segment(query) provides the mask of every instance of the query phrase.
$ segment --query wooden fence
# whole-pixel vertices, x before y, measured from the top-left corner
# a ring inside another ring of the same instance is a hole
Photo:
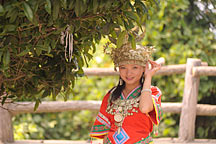
[[[190,142],[194,140],[195,128],[195,121],[196,115],[207,116],[216,116],[216,105],[201,104],[197,104],[197,100],[200,76],[216,76],[216,67],[210,67],[205,63],[201,63],[201,60],[197,59],[188,58],[186,64],[174,65],[163,66],[155,75],[162,75],[181,74],[185,73],[185,80],[183,100],[182,103],[162,103],[162,108],[164,112],[173,113],[180,113],[179,135],[178,140],[184,142]],[[12,117],[18,114],[25,113],[38,113],[59,112],[79,110],[96,110],[98,111],[100,107],[101,101],[69,101],[65,102],[59,101],[52,101],[48,102],[44,101],[39,105],[38,110],[34,111],[34,102],[22,102],[6,103],[0,107],[0,141],[5,142],[14,142],[13,131]],[[113,71],[113,69],[107,68],[91,68],[84,70],[85,74],[89,76],[101,76],[118,75],[118,72]]]

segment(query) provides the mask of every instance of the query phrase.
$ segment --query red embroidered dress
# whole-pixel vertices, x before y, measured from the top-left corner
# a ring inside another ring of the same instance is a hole
[[[111,92],[108,92],[103,99],[99,113],[96,118],[95,122],[90,133],[91,137],[103,139],[105,135],[109,135],[108,136],[106,140],[106,143],[115,144],[127,144],[140,143],[147,144],[152,141],[151,140],[150,133],[152,132],[153,128],[153,124],[158,125],[161,119],[162,112],[161,107],[161,91],[156,87],[151,86],[152,94],[152,98],[154,106],[154,110],[150,112],[147,114],[142,113],[137,106],[136,110],[139,112],[133,112],[133,114],[133,115],[126,116],[123,121],[122,127],[120,129],[120,133],[117,132],[118,127],[115,124],[114,115],[110,114],[109,115],[106,111],[109,99],[110,95],[111,97]],[[141,86],[139,86],[133,90],[127,97],[124,97],[123,92],[120,97],[122,100],[125,99],[133,99],[141,95]],[[129,110],[129,112],[132,112],[132,111]]]

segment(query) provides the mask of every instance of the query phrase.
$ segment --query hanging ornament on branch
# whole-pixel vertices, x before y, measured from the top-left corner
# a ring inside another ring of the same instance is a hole
[[[61,44],[62,44],[64,45],[65,43],[65,59],[70,62],[71,62],[72,58],[73,50],[73,35],[74,34],[70,33],[70,27],[68,26],[65,31],[66,32],[61,32]]]

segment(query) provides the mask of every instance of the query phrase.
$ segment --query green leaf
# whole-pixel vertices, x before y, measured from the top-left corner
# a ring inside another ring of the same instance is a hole
[[[7,18],[9,18],[13,16],[13,10],[16,8],[13,7],[11,7],[7,9],[6,12],[7,12],[5,16]]]
[[[18,13],[17,9],[13,9],[12,12],[11,16],[10,17],[9,22],[12,23],[16,20]]]
[[[93,0],[93,13],[95,14],[97,12],[98,6],[98,1],[97,0]]]
[[[156,1],[157,0],[153,0],[157,7],[159,8],[159,6],[160,0]]]
[[[67,9],[67,0],[61,0],[61,4],[64,9]]]
[[[123,26],[124,23],[123,22],[122,18],[118,17],[117,20],[118,24],[122,26]]]
[[[50,0],[46,0],[45,9],[47,12],[47,13],[51,15],[51,4]]]
[[[129,2],[129,6],[134,13],[135,10],[132,4],[130,3],[132,2]]]
[[[51,51],[51,47],[49,46],[47,47],[48,49],[47,53],[49,54]]]
[[[148,10],[144,3],[142,2],[140,2],[141,5],[143,10],[143,14],[146,13],[148,14]]]
[[[10,53],[8,49],[7,52],[4,53],[3,58],[3,62],[4,66],[8,66],[10,62]]]
[[[32,9],[34,15],[37,11],[39,6],[40,1],[31,0],[31,4],[30,2],[31,5],[30,5]]]
[[[25,50],[18,54],[17,56],[23,56],[30,52],[30,50],[29,49],[25,49]]]
[[[33,12],[30,6],[25,2],[23,2],[23,4],[24,12],[27,18],[32,22],[33,20]]]
[[[131,45],[133,49],[136,49],[136,43],[134,35],[132,33],[131,37],[132,37],[131,41]]]
[[[58,17],[60,8],[60,4],[58,0],[56,0],[52,3],[53,9],[52,13],[53,11],[53,20],[56,20]]]
[[[1,63],[3,52],[3,51],[0,51],[0,61]]]
[[[54,89],[53,87],[51,94],[53,100],[56,100],[56,95],[57,97],[56,91],[55,87]]]
[[[126,16],[135,21],[138,19],[138,15],[135,13],[131,11],[132,12],[125,11],[127,12],[124,12]]]
[[[44,54],[47,56],[52,58],[55,57],[51,54]]]
[[[132,20],[128,20],[129,26],[128,24],[128,29],[130,29],[134,28],[134,24],[133,24]]]
[[[7,98],[7,96],[4,96],[2,101],[1,103],[3,106]]]
[[[81,16],[82,10],[81,9],[83,5],[82,0],[76,0],[75,7],[75,13],[77,17]]]
[[[34,107],[34,111],[36,111],[39,106],[40,102],[40,101],[41,100],[37,99]]]
[[[114,30],[111,32],[112,38],[116,39],[117,37],[116,32]]]
[[[42,98],[44,98],[48,96],[50,94],[49,91],[45,90],[44,92],[43,90]]]
[[[126,31],[122,31],[119,35],[117,41],[117,48],[120,48],[122,45],[124,41],[126,33],[128,33]]]
[[[8,31],[9,32],[17,30],[16,29],[16,25],[14,25],[8,24],[10,25],[6,25],[4,29],[4,33],[6,31],[7,32]]]
[[[93,53],[97,52],[96,51],[96,46],[94,42],[92,43]]]
[[[37,51],[39,48],[41,51],[45,51],[49,53],[51,49],[49,45],[43,44],[45,45],[38,45],[35,47]]]
[[[124,20],[123,19],[124,27],[127,29],[125,30],[129,30],[129,26],[127,22]]]
[[[84,59],[85,62],[87,67],[89,66],[86,58],[86,55],[83,55]]]
[[[4,9],[2,5],[0,3],[0,13],[4,13]]]
[[[88,53],[84,54],[86,55],[89,61],[94,57],[90,54]]]
[[[41,55],[42,51],[41,49],[37,48],[36,49],[36,53],[39,57]]]
[[[79,70],[82,69],[82,68],[84,64],[84,62],[82,56],[80,55],[81,56],[76,56],[77,61],[79,69]]]
[[[55,49],[57,44],[58,40],[56,41],[52,40],[51,43],[51,48],[54,49]]]
[[[69,10],[74,9],[75,5],[75,0],[71,0],[73,1],[70,1],[68,8],[69,6]]]

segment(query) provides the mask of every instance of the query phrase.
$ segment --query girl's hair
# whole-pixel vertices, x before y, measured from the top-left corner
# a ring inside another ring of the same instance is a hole
[[[117,100],[120,96],[122,92],[125,87],[125,83],[124,80],[122,85],[120,85],[120,81],[112,93],[111,100],[112,101],[113,101]],[[144,79],[143,75],[144,77],[144,72],[140,80],[141,87],[143,87]],[[143,77],[143,82],[142,80]]]

